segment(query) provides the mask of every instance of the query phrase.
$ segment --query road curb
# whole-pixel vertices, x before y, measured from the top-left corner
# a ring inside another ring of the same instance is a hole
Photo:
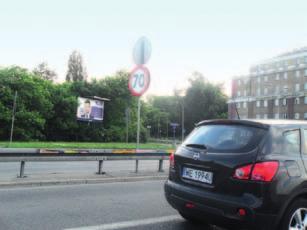
[[[42,186],[63,185],[85,184],[92,184],[105,183],[126,182],[132,182],[150,180],[165,180],[167,179],[167,175],[161,175],[157,176],[144,176],[122,177],[115,177],[101,178],[79,179],[56,180],[38,181],[24,181],[4,182],[0,182],[0,190],[1,188],[14,187],[29,187]]]

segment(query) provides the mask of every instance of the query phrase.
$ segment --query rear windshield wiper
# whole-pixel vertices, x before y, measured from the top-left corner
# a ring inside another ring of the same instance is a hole
[[[187,144],[184,146],[189,147],[203,149],[207,149],[207,146],[203,144]]]

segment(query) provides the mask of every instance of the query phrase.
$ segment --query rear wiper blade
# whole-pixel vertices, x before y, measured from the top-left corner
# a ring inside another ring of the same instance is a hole
[[[187,144],[184,146],[189,147],[203,149],[207,149],[207,146],[203,144]]]

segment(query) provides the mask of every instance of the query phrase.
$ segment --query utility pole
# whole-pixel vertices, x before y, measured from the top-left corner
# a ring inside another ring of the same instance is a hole
[[[167,117],[166,124],[166,138],[168,141],[168,129],[169,121]]]
[[[17,95],[17,91],[15,91],[14,101],[13,103],[12,118],[11,126],[10,137],[10,144],[12,143],[13,139],[14,124],[15,118],[16,109]]]
[[[160,116],[159,114],[158,121],[158,135],[157,133],[158,136],[158,140],[160,137]]]

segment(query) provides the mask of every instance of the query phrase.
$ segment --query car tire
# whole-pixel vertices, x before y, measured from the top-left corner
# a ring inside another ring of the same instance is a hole
[[[279,229],[285,230],[289,230],[291,225],[291,227],[294,227],[298,226],[299,222],[301,222],[301,228],[296,228],[299,229],[306,229],[307,227],[307,200],[305,199],[300,199],[302,198],[295,200],[287,209],[283,218],[283,220],[281,223],[281,228]]]

